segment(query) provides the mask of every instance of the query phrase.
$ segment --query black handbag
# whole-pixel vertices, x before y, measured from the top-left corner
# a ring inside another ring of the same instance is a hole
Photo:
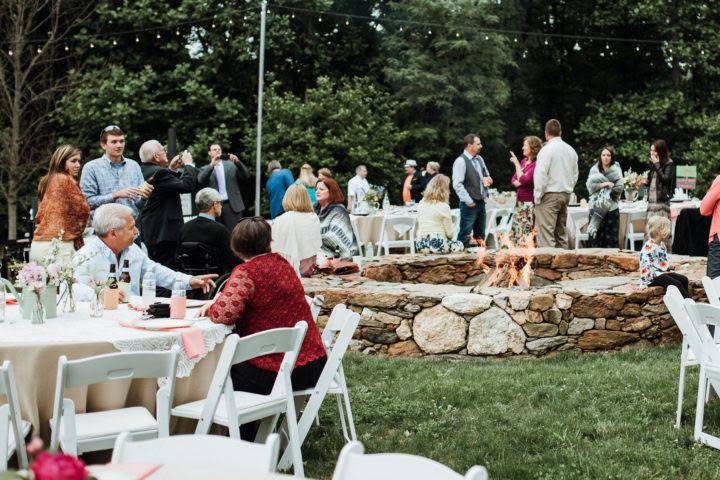
[[[167,303],[156,302],[156,303],[151,304],[148,308],[146,312],[147,315],[154,318],[169,318],[170,314],[170,305]]]

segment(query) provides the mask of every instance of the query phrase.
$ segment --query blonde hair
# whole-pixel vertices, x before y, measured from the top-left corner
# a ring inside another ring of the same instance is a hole
[[[647,222],[648,236],[658,243],[664,241],[670,236],[671,230],[671,221],[667,218],[660,216],[652,216]]]
[[[428,168],[432,170],[433,172],[438,173],[440,169],[440,166],[438,162],[434,162],[430,161],[432,162],[428,162],[426,168]]]
[[[303,164],[301,168],[298,180],[299,180],[309,187],[314,188],[317,183],[317,179],[313,173],[313,168],[308,164]]]
[[[428,184],[423,194],[423,199],[428,202],[439,202],[448,203],[450,194],[449,188],[450,180],[448,176],[442,174],[438,174],[431,179],[431,180]]]
[[[313,206],[308,192],[305,186],[297,184],[293,184],[287,190],[282,201],[282,206],[285,211],[309,212],[313,212]]]
[[[527,136],[522,140],[527,143],[530,148],[532,157],[536,158],[538,154],[542,147],[542,143],[541,139],[536,136]]]

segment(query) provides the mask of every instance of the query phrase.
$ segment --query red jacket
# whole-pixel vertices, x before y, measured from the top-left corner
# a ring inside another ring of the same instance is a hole
[[[235,332],[242,337],[274,328],[294,327],[298,321],[307,321],[308,327],[295,367],[304,365],[326,355],[320,333],[314,321],[300,281],[293,267],[281,256],[275,253],[268,253],[256,257],[234,268],[220,295],[208,311],[208,316],[213,322],[236,326]],[[249,363],[258,368],[278,372],[284,354],[272,354],[250,360]]]

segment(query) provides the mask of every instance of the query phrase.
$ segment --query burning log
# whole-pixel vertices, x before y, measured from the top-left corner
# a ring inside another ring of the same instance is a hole
[[[530,287],[532,274],[532,263],[534,252],[534,233],[528,237],[524,238],[516,245],[507,237],[502,234],[499,238],[499,243],[501,247],[494,255],[494,267],[490,267],[486,262],[489,256],[486,248],[483,244],[478,251],[478,264],[485,273],[485,278],[482,283],[482,287],[494,286],[507,287],[517,286],[524,287]]]

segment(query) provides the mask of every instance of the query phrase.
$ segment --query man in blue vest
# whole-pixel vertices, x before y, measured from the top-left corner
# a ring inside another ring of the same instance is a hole
[[[460,200],[460,228],[458,238],[467,248],[484,242],[486,217],[485,206],[485,200],[488,196],[488,189],[492,184],[492,179],[483,158],[479,155],[482,145],[478,135],[471,133],[464,137],[465,148],[462,154],[454,161],[452,177],[453,187]]]

